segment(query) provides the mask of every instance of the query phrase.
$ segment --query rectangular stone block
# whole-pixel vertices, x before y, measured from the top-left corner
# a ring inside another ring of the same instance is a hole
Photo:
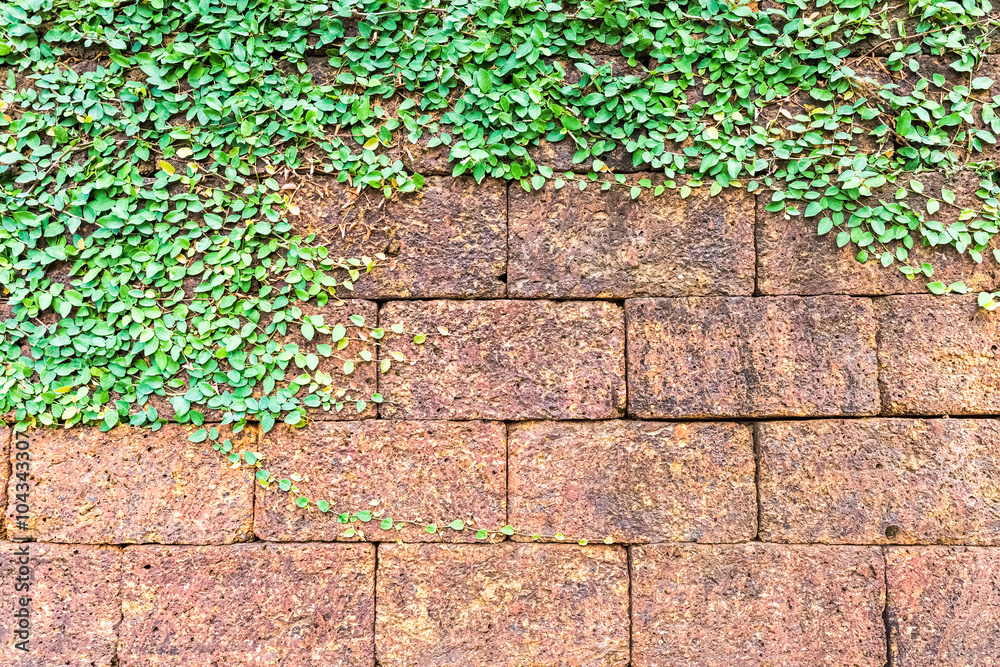
[[[385,349],[404,354],[406,362],[393,362],[391,370],[379,376],[380,393],[386,397],[379,414],[386,418],[435,419],[601,419],[621,416],[625,405],[624,319],[621,307],[608,302],[499,301],[429,301],[425,302],[391,302],[383,306],[379,318],[387,332]],[[428,339],[421,345],[413,344],[414,333],[425,333]],[[403,335],[388,333],[393,324],[403,325]]]
[[[735,545],[656,545],[631,548],[632,596],[632,667],[730,667],[734,665],[775,666],[883,667],[886,657],[885,632],[882,617],[885,600],[884,561],[879,548],[794,546],[751,543]]]
[[[984,667],[998,664],[1000,657],[1000,624],[997,620],[1000,613],[1000,548],[938,547],[889,548],[886,553],[888,592],[887,622],[889,629],[890,656],[893,667]]]
[[[377,390],[378,347],[366,329],[355,326],[349,318],[359,314],[369,326],[378,323],[378,304],[372,301],[360,300],[331,301],[322,306],[312,302],[295,304],[302,314],[293,322],[276,323],[274,339],[280,350],[289,345],[295,345],[298,353],[284,363],[285,379],[277,384],[286,386],[305,372],[315,377],[316,372],[323,372],[331,381],[326,385],[315,382],[303,386],[297,394],[299,400],[306,401],[310,390],[322,392],[324,398],[307,407],[306,414],[312,420],[323,421],[355,420],[373,418],[377,415],[377,405],[370,399]],[[324,327],[315,327],[312,340],[306,339],[301,330],[304,316],[323,318]],[[343,350],[338,350],[331,331],[338,325],[343,327],[350,342]],[[334,349],[332,355],[327,357],[318,355],[317,349],[322,343]],[[314,370],[309,370],[307,354],[317,355],[318,362]],[[351,360],[356,366],[350,375],[344,375],[344,363]],[[357,409],[358,398],[367,402],[360,414]],[[255,396],[262,396],[262,388],[259,384],[255,389]],[[363,361],[362,353],[368,353],[370,361]]]
[[[876,379],[875,320],[870,300],[844,297],[783,297],[734,298],[638,299],[627,301],[629,413],[640,418],[659,418],[735,416],[758,417],[844,415],[870,415],[878,412],[878,388]]]
[[[759,485],[761,508],[760,539],[772,542],[873,544],[1000,544],[1000,420],[953,420],[865,419],[760,423],[756,425],[759,454]]]
[[[117,630],[121,617],[121,549],[112,547],[33,543],[0,543],[0,645],[0,663],[8,667],[54,667],[63,665],[105,667],[116,665]],[[27,628],[22,627],[20,612],[27,608]],[[28,633],[26,645],[18,646],[26,638],[17,634],[24,631]]]
[[[124,551],[122,617],[118,655],[122,667],[163,667],[171,665],[225,665],[229,667],[274,666],[291,667],[308,666],[373,667],[374,584],[375,546],[364,544],[275,544],[258,543],[218,547],[130,547]]]
[[[500,297],[506,294],[507,232],[507,184],[497,180],[488,180],[478,185],[473,178],[428,177],[422,190],[387,202],[379,192],[362,191],[337,183],[334,178],[319,176],[302,180],[292,199],[300,212],[288,218],[301,233],[316,233],[320,244],[328,248],[333,258],[387,255],[387,260],[354,282],[353,291],[338,286],[337,295],[342,298],[488,298]],[[349,278],[345,271],[337,280]]]
[[[363,529],[366,540],[428,541],[432,540],[473,541],[477,528],[497,530],[506,523],[506,429],[503,423],[370,420],[358,423],[314,423],[300,430],[280,425],[261,437],[261,451],[267,455],[267,467],[278,480],[297,472],[309,481],[298,485],[318,499],[325,499],[333,505],[328,514],[313,507],[304,510],[293,505],[297,495],[256,487],[255,532],[260,538],[275,541],[333,541],[341,538],[348,527]],[[421,526],[404,525],[402,530],[379,528],[385,518],[431,522],[443,527],[460,518],[468,528],[460,532],[448,530],[431,535]],[[371,522],[350,526],[338,523],[337,514],[370,511],[375,518]]]
[[[601,667],[624,666],[629,663],[628,577],[626,552],[621,547],[501,543],[496,545],[380,545],[377,583],[376,658],[380,667],[444,667],[448,665],[475,665],[479,667],[564,667]]]
[[[922,263],[930,263],[934,270],[932,278],[920,273],[912,280],[899,271],[900,263],[885,267],[879,261],[880,253],[875,253],[863,264],[855,259],[859,249],[851,244],[838,249],[836,238],[841,228],[835,228],[823,237],[816,234],[819,218],[785,217],[784,211],[770,212],[765,210],[771,199],[770,194],[757,197],[756,235],[758,288],[762,294],[793,294],[806,295],[829,294],[885,294],[926,293],[927,282],[940,280],[948,284],[963,280],[971,290],[992,290],[1000,276],[1000,271],[990,257],[990,250],[985,251],[986,260],[979,265],[967,254],[960,254],[950,245],[927,246],[917,245],[910,251],[906,264],[919,270]],[[886,184],[864,202],[878,212],[885,211],[885,204],[905,202],[919,212],[926,213],[927,196],[942,200],[941,190],[945,189],[955,193],[955,206],[943,204],[936,215],[926,217],[947,227],[958,222],[963,209],[980,210],[983,201],[976,195],[981,179],[968,170],[951,175],[936,172],[912,176],[924,185],[924,196],[912,194],[902,201],[895,198],[896,190],[911,179],[906,174],[900,184]]]
[[[995,414],[1000,411],[1000,328],[996,314],[989,313],[978,307],[976,295],[958,295],[936,296],[927,294],[888,297],[876,300],[875,307],[879,322],[879,375],[883,414],[908,415],[934,415]]]
[[[8,483],[7,526],[11,539],[31,539],[48,542],[102,544],[149,543],[221,544],[252,539],[253,481],[249,469],[232,469],[222,455],[212,449],[210,442],[194,443],[187,438],[194,427],[168,423],[157,431],[121,426],[102,434],[98,428],[80,426],[70,429],[36,429],[17,436],[29,444],[26,450],[13,446],[10,458],[14,474]],[[219,427],[220,439],[231,439],[235,450],[256,449],[256,437],[245,431],[235,435],[226,427]],[[30,456],[27,480],[18,477],[18,456],[23,450]],[[19,506],[24,482],[29,485],[27,498],[28,512],[19,512]],[[26,513],[27,521],[16,519]]]
[[[614,542],[735,542],[753,539],[758,531],[753,444],[748,426],[729,423],[674,424],[659,422],[614,421],[590,422],[542,422],[510,424],[509,463],[509,523],[522,533],[550,535],[560,532],[575,541],[583,537],[595,542],[610,536]]]
[[[510,241],[509,294],[516,297],[593,297],[626,298],[639,296],[750,295],[754,290],[753,195],[733,189],[711,198],[706,189],[699,189],[683,200],[677,190],[668,190],[657,198],[649,188],[632,200],[628,187],[645,177],[662,184],[663,175],[642,174],[629,177],[628,183],[603,190],[593,182],[584,192],[571,184],[556,191],[551,181],[541,189],[528,193],[516,186],[510,189]]]

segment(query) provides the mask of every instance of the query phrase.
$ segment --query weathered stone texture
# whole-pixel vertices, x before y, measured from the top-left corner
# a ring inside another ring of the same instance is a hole
[[[595,183],[585,190],[567,186],[557,191],[550,181],[543,189],[527,193],[519,188],[510,188],[510,244],[509,293],[516,297],[608,297],[712,295],[718,294],[751,295],[754,289],[753,195],[735,189],[711,198],[702,188],[683,200],[675,189],[656,197],[647,188],[635,199],[631,198],[627,184],[602,191]],[[662,176],[646,174],[630,176],[630,184],[647,177],[660,184]]]
[[[335,353],[329,357],[320,356],[316,370],[321,371],[330,377],[331,404],[329,409],[324,409],[320,406],[308,407],[306,411],[310,419],[320,421],[358,420],[376,417],[378,407],[369,399],[377,391],[378,353],[376,342],[364,329],[354,326],[349,319],[353,314],[363,316],[367,325],[378,323],[378,306],[375,302],[363,300],[331,301],[322,307],[312,302],[296,304],[303,316],[321,316],[326,327],[331,330],[337,324],[344,326],[349,338],[363,338],[367,340],[353,340],[342,350],[338,351],[330,332],[322,333],[316,330],[311,341],[302,335],[300,322],[283,323],[284,331],[278,330],[274,336],[275,342],[281,347],[291,344],[296,346],[302,355],[317,354],[317,346],[321,344],[331,345]],[[287,365],[285,385],[306,370],[303,357],[301,366],[292,359]],[[345,391],[344,397],[354,397],[338,412],[335,407],[338,391]],[[356,360],[355,370],[349,375],[344,375],[344,360]],[[358,398],[368,401],[364,410],[359,413],[355,407]],[[372,361],[364,362],[359,356],[363,350],[371,354]],[[309,392],[308,385],[299,390],[298,398],[305,398]],[[259,384],[254,390],[258,396],[263,393]]]
[[[755,538],[757,514],[753,444],[748,426],[728,423],[671,424],[660,422],[607,421],[599,422],[532,422],[510,425],[509,522],[523,532],[550,535],[560,531],[571,539],[611,537],[615,542],[738,542]]]
[[[294,497],[276,489],[269,491],[258,486],[255,508],[255,533],[264,540],[334,541],[346,528],[336,520],[339,512],[373,511],[376,519],[362,526],[367,540],[426,541],[430,540],[473,541],[475,528],[498,529],[506,523],[506,429],[502,423],[368,420],[360,423],[315,423],[302,430],[280,425],[262,437],[261,451],[268,456],[268,469],[280,479],[296,471],[309,480],[301,485],[334,505],[327,515],[312,506],[307,511],[294,506]],[[400,531],[379,529],[380,521],[386,517],[448,524],[460,518],[470,527],[462,532],[448,530],[433,536],[421,527],[407,525]]]
[[[1000,329],[996,315],[978,308],[976,295],[951,295],[942,297],[928,294],[886,297],[875,301],[879,324],[879,347],[878,351],[883,414],[959,415],[964,414],[994,414],[1000,411]]]
[[[379,192],[359,192],[328,177],[311,177],[302,181],[293,199],[300,213],[289,218],[302,233],[315,233],[333,257],[374,257],[378,253],[384,253],[389,260],[355,281],[353,292],[338,286],[337,295],[367,298],[488,298],[502,296],[507,292],[504,280],[507,269],[507,185],[492,179],[478,184],[470,177],[457,178],[429,176],[422,190],[387,202]]]
[[[192,443],[187,439],[192,428],[169,423],[157,431],[122,426],[102,434],[98,428],[79,426],[68,430],[36,429],[19,436],[30,442],[29,510],[26,530],[15,525],[19,479],[14,475],[8,485],[7,527],[11,538],[70,543],[111,544],[154,542],[159,543],[218,544],[250,539],[252,535],[253,483],[250,469],[231,469],[208,442]],[[245,432],[233,436],[227,427],[220,427],[221,439],[230,438],[236,450],[255,449],[255,438]],[[11,465],[16,466],[17,447],[11,450]]]
[[[506,289],[507,195],[505,182],[491,180],[478,184],[470,177],[457,178],[432,176],[427,178],[423,190],[387,202],[379,192],[359,192],[328,177],[313,177],[303,180],[293,200],[299,208],[299,215],[290,218],[301,233],[315,233],[333,257],[370,257],[383,252],[388,258],[387,262],[355,281],[352,292],[338,286],[337,295],[343,297],[352,295],[363,298],[488,298],[504,296]]]
[[[386,334],[387,349],[404,353],[407,362],[394,362],[391,370],[379,376],[380,390],[385,397],[380,413],[388,418],[471,419],[597,419],[621,416],[625,403],[624,319],[621,307],[607,302],[486,301],[431,301],[427,302],[391,302],[383,306],[379,318],[387,332],[392,324],[402,324],[404,335]],[[414,332],[428,334],[423,346],[412,343]],[[437,327],[446,327],[449,335],[440,335]]]
[[[998,664],[1000,655],[1000,549],[957,547],[889,548],[886,553],[888,590],[887,620],[890,628],[890,652],[893,667],[986,667]]]
[[[945,420],[869,419],[758,423],[759,477],[761,508],[761,538],[768,542],[878,544],[1000,544],[1000,422],[993,420]]]
[[[879,548],[788,546],[749,543],[738,545],[658,545],[632,548],[632,667],[641,667],[822,666],[882,667],[885,663],[885,632],[881,615],[885,604],[884,561]]]
[[[628,335],[629,414],[642,418],[670,417],[867,415],[878,412],[878,389],[876,379],[875,320],[870,300],[844,297],[786,297],[738,298],[638,299],[625,303]]]
[[[562,667],[600,667],[623,666],[629,663],[629,582],[626,553],[621,547],[519,544],[505,543],[496,545],[384,545],[379,548],[379,570],[377,580],[376,658],[380,667],[443,667],[451,665],[475,665],[479,667]]]
[[[909,253],[907,265],[919,268],[922,263],[930,263],[935,270],[932,279],[920,274],[912,281],[898,270],[899,264],[884,269],[875,253],[864,265],[855,259],[858,249],[852,244],[838,249],[836,241],[838,228],[821,237],[815,233],[820,216],[804,220],[801,216],[786,219],[783,212],[766,212],[771,196],[761,194],[757,199],[757,224],[756,233],[758,286],[762,294],[872,294],[926,293],[926,285],[931,279],[949,283],[963,280],[971,290],[992,290],[1000,277],[1000,272],[986,251],[987,261],[979,265],[966,254],[960,256],[952,246],[940,245],[935,247],[916,245]],[[925,195],[940,199],[942,188],[954,192],[958,209],[944,204],[936,215],[927,217],[948,226],[957,222],[962,208],[980,209],[982,201],[976,194],[980,180],[974,173],[963,171],[951,176],[936,172],[913,177],[923,183]],[[900,185],[886,185],[864,203],[876,207],[897,201],[894,195]],[[925,212],[926,198],[912,194],[903,201],[919,211]]]
[[[126,549],[124,559],[121,638],[118,651],[121,667],[204,666],[248,667],[267,666],[373,667],[374,579],[375,547],[371,545],[275,544],[256,543],[223,547],[133,547]]]
[[[0,664],[10,667],[110,667],[115,664],[117,630],[121,615],[121,550],[113,547],[28,543],[0,543],[0,650]],[[22,629],[14,615],[21,607],[22,597],[27,597],[29,632],[27,653],[15,645],[25,639],[14,633]],[[19,590],[14,587],[25,583],[21,578],[28,577],[29,590]],[[25,565],[22,548],[28,552]],[[27,567],[29,574],[23,574],[21,567]]]

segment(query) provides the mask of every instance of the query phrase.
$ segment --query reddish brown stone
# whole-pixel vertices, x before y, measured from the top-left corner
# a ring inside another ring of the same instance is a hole
[[[304,510],[294,506],[295,497],[274,488],[270,491],[258,487],[255,508],[255,531],[263,540],[338,540],[347,526],[338,523],[337,513],[371,511],[376,519],[362,526],[367,540],[426,541],[430,540],[473,541],[476,528],[498,529],[506,523],[506,431],[503,423],[370,420],[358,423],[315,423],[304,429],[294,429],[281,425],[262,436],[261,450],[267,457],[267,467],[278,480],[297,472],[308,480],[297,486],[332,504],[331,512],[324,514],[314,507]],[[384,518],[419,520],[443,526],[461,518],[469,528],[460,532],[448,530],[432,535],[419,526],[406,526],[400,531],[379,529]]]
[[[760,538],[770,542],[878,544],[962,543],[983,545],[1000,544],[1000,422],[993,420],[933,420],[867,419],[758,423],[759,479],[761,510]]]
[[[316,328],[312,340],[306,340],[301,331],[301,316],[298,322],[284,324],[284,336],[279,328],[273,339],[281,346],[292,344],[297,346],[302,357],[288,361],[285,385],[307,371],[313,376],[320,371],[330,378],[327,404],[306,408],[309,419],[320,421],[356,420],[376,417],[377,407],[370,399],[377,390],[377,344],[364,329],[356,327],[349,318],[353,315],[363,316],[367,327],[378,322],[378,307],[375,302],[358,300],[340,301],[332,300],[322,307],[313,303],[297,303],[293,307],[300,309],[302,316],[321,316],[327,331],[323,332]],[[353,340],[342,350],[337,350],[330,331],[338,324],[344,326],[348,337],[356,339],[364,336],[367,340]],[[330,345],[334,351],[330,357],[317,356],[319,360],[315,371],[308,371],[305,355],[316,354],[319,344]],[[314,382],[303,386],[297,395],[300,400],[306,398],[314,385],[318,394],[324,386]],[[344,363],[349,360],[356,363],[351,375],[344,375]],[[365,408],[359,413],[356,406],[358,398],[367,401]],[[372,360],[364,362],[361,353],[366,351]],[[259,384],[255,389],[255,396],[263,392]],[[338,396],[343,408],[337,410]]]
[[[930,263],[934,269],[933,277],[928,278],[922,273],[912,280],[899,271],[900,263],[884,268],[875,253],[864,265],[855,259],[859,249],[852,244],[838,249],[836,241],[838,229],[820,237],[816,232],[819,218],[786,217],[784,212],[768,212],[764,209],[770,202],[769,194],[757,197],[757,277],[759,290],[765,294],[881,294],[926,293],[928,281],[939,280],[947,284],[963,280],[971,290],[991,290],[996,287],[1000,273],[987,250],[984,264],[977,264],[967,254],[961,255],[951,246],[941,245],[933,247],[918,245],[910,251],[907,264],[919,270],[922,263]],[[963,171],[951,176],[934,172],[913,177],[924,184],[925,194],[940,200],[942,188],[954,192],[958,209],[944,204],[938,214],[929,218],[948,226],[957,222],[963,208],[978,210],[983,202],[976,194],[980,179],[971,172]],[[894,194],[899,185],[890,185],[883,188],[866,203],[876,207],[896,201]],[[904,201],[918,211],[925,212],[926,199],[913,194]]]
[[[0,613],[4,621],[0,624],[0,663],[8,667],[37,667],[76,666],[111,667],[115,662],[118,624],[121,618],[121,549],[110,547],[32,543],[1,543],[0,548]],[[23,607],[25,601],[29,616],[27,653],[16,645],[25,639],[15,633],[21,630],[14,614]],[[15,588],[27,584],[27,591]]]
[[[883,414],[994,414],[1000,411],[1000,330],[997,315],[980,309],[975,295],[959,296],[910,295],[887,297],[875,301],[879,322],[879,350],[880,380]]]
[[[375,547],[371,545],[275,544],[258,543],[218,547],[134,547],[126,549],[124,560],[121,638],[118,651],[121,667],[164,667],[170,665],[224,665],[228,667],[339,665],[345,667],[371,667],[373,663],[374,583]]]
[[[403,335],[387,334],[386,350],[403,353],[407,361],[394,363],[388,372],[380,375],[380,391],[385,397],[380,414],[390,418],[464,419],[597,419],[621,416],[625,402],[624,325],[621,307],[605,302],[496,301],[431,301],[427,302],[391,302],[383,306],[380,316],[387,333],[394,323],[404,326]],[[427,333],[423,346],[412,343],[414,333]],[[438,327],[445,327],[449,335],[440,335]]]
[[[447,665],[475,665],[479,667],[561,666],[588,667],[624,666],[629,663],[628,577],[625,551],[620,547],[502,543],[497,545],[380,545],[377,585],[376,656],[380,667],[443,667]]]
[[[663,545],[636,547],[631,549],[632,587],[632,667],[729,667],[733,665],[785,666],[878,667],[885,665],[885,632],[881,615],[885,604],[884,561],[879,548],[789,546],[753,543],[737,545]]]
[[[753,196],[733,188],[714,198],[701,188],[683,200],[677,190],[669,190],[657,197],[645,187],[637,199],[631,199],[628,186],[646,177],[658,184],[664,180],[652,174],[630,176],[626,184],[602,190],[595,184],[582,191],[571,185],[556,191],[551,181],[540,190],[527,193],[518,187],[510,190],[511,216],[509,282],[510,295],[520,297],[600,297],[667,296],[733,294],[751,295],[754,291]]]
[[[428,177],[422,190],[387,203],[380,193],[360,192],[338,183],[331,177],[312,177],[302,181],[293,199],[300,213],[290,218],[301,233],[317,233],[319,244],[328,248],[333,258],[387,255],[387,260],[354,282],[353,296],[369,298],[441,298],[496,297],[505,295],[507,220],[506,184],[496,179],[477,184],[472,178]],[[339,286],[336,293],[342,297],[353,293]],[[349,278],[345,272],[339,279]]]
[[[998,664],[1000,657],[1000,575],[1000,549],[957,547],[889,548],[886,553],[888,592],[887,620],[889,631],[891,664],[895,667],[985,667]]]
[[[737,542],[755,538],[757,514],[753,444],[748,426],[724,423],[671,424],[660,422],[609,421],[603,422],[532,422],[510,425],[509,522],[523,533],[550,535],[560,532],[572,539],[598,540],[609,536],[616,542]]]
[[[19,528],[16,523],[21,480],[16,476],[19,448],[12,448],[10,460],[15,473],[8,486],[7,527],[11,538],[58,542],[102,544],[141,543],[228,543],[252,538],[253,491],[250,470],[233,470],[220,454],[212,450],[210,442],[194,443],[187,439],[193,428],[169,423],[157,431],[122,426],[102,434],[97,427],[77,427],[70,429],[37,429],[18,436],[29,442],[30,466],[27,528]],[[227,427],[219,427],[221,440],[230,438],[236,451],[255,448],[257,439],[245,431],[233,436]]]
[[[626,302],[629,366],[629,413],[642,418],[669,417],[866,415],[878,412],[878,390],[876,379],[875,321],[870,300],[841,297],[770,297],[744,298],[637,299]]]

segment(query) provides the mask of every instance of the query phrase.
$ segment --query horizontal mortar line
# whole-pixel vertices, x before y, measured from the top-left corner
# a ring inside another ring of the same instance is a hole
[[[852,299],[873,299],[910,296],[936,296],[940,298],[967,298],[975,292],[971,291],[966,294],[933,295],[928,292],[918,292],[873,294],[859,293],[855,294],[833,293],[803,294],[699,294],[665,295],[601,296],[577,296],[573,295],[559,296],[536,296],[509,294],[502,296],[481,296],[459,297],[451,296],[431,297],[343,297],[344,301],[357,300],[372,301],[381,305],[392,303],[439,301],[471,302],[480,301],[486,302],[505,301],[549,301],[562,303],[569,302],[609,302],[621,304],[631,300],[648,299],[676,300],[689,299],[750,299],[761,300],[771,298],[797,298],[804,299],[824,297],[844,297]]]
[[[406,541],[390,540],[350,541],[311,540],[281,541],[261,540],[223,544],[171,543],[113,543],[22,541],[0,540],[0,544],[33,544],[43,546],[59,546],[72,547],[76,546],[125,548],[136,547],[184,547],[188,548],[201,547],[236,548],[245,545],[305,546],[310,545],[359,545],[388,546],[401,544],[408,546],[433,545],[451,547],[465,547],[488,548],[504,545],[570,546],[599,547],[613,546],[626,548],[647,547],[718,547],[752,545],[767,545],[777,547],[885,548],[890,549],[923,548],[952,548],[996,550],[1000,549],[1000,543],[994,545],[951,543],[873,543],[779,542],[755,540],[732,542],[615,542],[611,544],[600,542],[591,542],[586,545],[579,545],[576,541],[534,540],[517,541],[506,539],[496,542]]]

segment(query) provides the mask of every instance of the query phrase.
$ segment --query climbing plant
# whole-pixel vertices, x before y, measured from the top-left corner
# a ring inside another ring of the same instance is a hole
[[[385,372],[405,358],[393,350],[352,352],[355,341],[380,348],[386,332],[355,313],[342,323],[307,314],[302,305],[338,303],[369,272],[388,270],[384,253],[349,258],[297,225],[292,197],[301,177],[322,174],[356,191],[373,189],[389,200],[421,189],[420,155],[441,154],[457,175],[506,179],[529,191],[543,187],[629,187],[633,198],[643,192],[744,189],[768,198],[767,209],[855,249],[857,259],[927,281],[930,292],[966,291],[964,284],[933,281],[933,266],[911,258],[918,246],[945,246],[978,262],[998,261],[995,145],[1000,129],[994,79],[981,70],[1000,23],[986,0],[683,1],[615,0],[333,0],[322,4],[292,0],[22,0],[0,3],[0,277],[5,309],[0,317],[0,412],[20,430],[36,425],[158,426],[167,418],[197,426],[193,440],[210,440],[236,465],[253,466],[259,482],[293,494],[299,507],[332,508],[299,490],[302,476],[272,477],[258,452],[238,452],[204,421],[209,412],[237,431],[253,421],[268,432],[277,421],[303,427],[308,410],[363,410],[382,396],[361,394],[351,377],[364,364]],[[923,186],[920,171],[972,171],[980,183],[974,204]],[[663,184],[625,182],[622,167],[663,173]],[[568,147],[574,169],[543,160],[551,146]],[[339,515],[351,532],[374,516],[365,510]],[[385,325],[420,342],[432,334]],[[1000,297],[986,292],[978,303],[991,311]],[[314,353],[288,341],[293,334],[315,345]],[[466,523],[457,518],[443,526],[462,531]]]

